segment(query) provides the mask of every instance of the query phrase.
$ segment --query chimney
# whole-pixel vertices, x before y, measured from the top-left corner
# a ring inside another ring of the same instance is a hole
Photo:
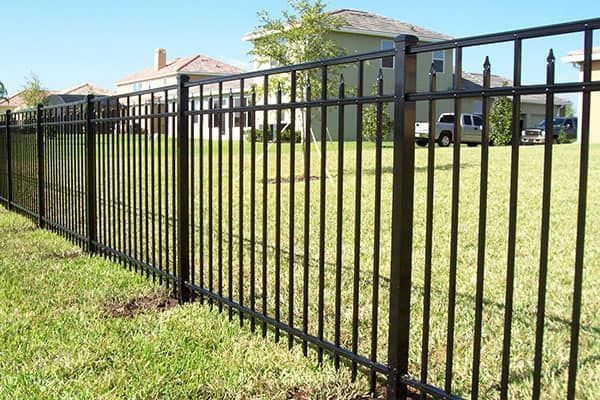
[[[157,71],[161,69],[166,66],[166,50],[162,48],[158,48],[155,50],[154,63],[154,70]]]

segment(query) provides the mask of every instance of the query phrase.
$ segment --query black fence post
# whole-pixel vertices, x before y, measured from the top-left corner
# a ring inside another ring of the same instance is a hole
[[[176,114],[177,124],[177,210],[177,240],[177,281],[179,303],[182,304],[189,301],[190,295],[189,289],[185,285],[189,280],[190,273],[189,252],[189,150],[188,115],[186,115],[189,105],[189,88],[185,85],[189,80],[189,76],[185,75],[179,75],[177,82],[177,110]]]
[[[390,372],[388,379],[388,399],[406,399],[408,389],[402,378],[408,374],[409,350],[409,338],[411,287],[413,203],[414,191],[414,152],[415,102],[408,102],[405,97],[406,93],[416,91],[416,55],[407,53],[407,49],[418,42],[417,37],[410,35],[400,35],[395,40],[395,73],[394,128],[393,193],[391,252],[389,339],[388,337],[388,361]]]
[[[39,103],[37,107],[36,118],[37,153],[37,163],[38,171],[37,169],[38,187],[38,226],[43,229],[45,216],[45,192],[44,157],[45,150],[44,143],[44,139],[42,129],[42,120],[43,106]]]
[[[12,177],[12,143],[10,131],[11,119],[11,111],[7,109],[6,114],[6,131],[7,139],[6,137],[7,149],[7,201],[7,205],[8,211],[12,209],[13,192]]]
[[[96,252],[97,234],[96,191],[96,134],[93,120],[94,116],[93,104],[92,103],[93,95],[87,95],[86,100],[85,128],[86,138],[86,217],[87,239],[87,251],[92,254]]]

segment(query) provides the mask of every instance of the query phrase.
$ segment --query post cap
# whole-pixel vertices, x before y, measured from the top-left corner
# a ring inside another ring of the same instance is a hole
[[[407,44],[408,45],[414,45],[418,43],[418,37],[413,35],[405,34],[401,34],[397,36],[396,36],[394,40],[396,43],[403,42]]]

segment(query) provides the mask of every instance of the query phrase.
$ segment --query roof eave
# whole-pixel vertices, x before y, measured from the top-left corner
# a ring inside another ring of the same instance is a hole
[[[233,75],[239,72],[233,73],[207,72],[205,71],[173,71],[175,72],[164,73],[164,74],[148,77],[117,81],[114,83],[118,86],[120,86],[140,82],[145,82],[145,81],[158,79],[176,76],[181,75],[200,75],[213,76],[215,77]]]
[[[370,36],[382,37],[389,38],[394,38],[400,35],[399,33],[384,31],[363,29],[359,28],[347,27],[341,27],[332,31],[335,32],[359,34]],[[448,40],[453,38],[449,36],[441,37],[437,37],[418,34],[418,32],[412,32],[412,34],[418,37],[420,41],[427,42],[436,42]]]
[[[348,27],[340,27],[340,28],[332,30],[332,32],[347,33],[358,34],[370,36],[389,38],[394,38],[400,35],[398,33],[383,31],[362,29],[358,28]],[[449,36],[439,37],[430,36],[419,34],[417,32],[413,33],[418,37],[420,41],[427,42],[436,42],[448,40],[452,40],[453,38]],[[246,42],[258,39],[268,34],[269,33],[263,32],[251,32],[246,34],[242,37],[242,41]]]

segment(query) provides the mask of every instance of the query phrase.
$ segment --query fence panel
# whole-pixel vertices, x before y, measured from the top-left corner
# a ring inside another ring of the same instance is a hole
[[[547,386],[562,378],[566,398],[575,398],[581,358],[594,367],[595,318],[582,305],[589,290],[584,279],[589,174],[591,93],[600,90],[600,82],[592,80],[592,36],[600,21],[595,20],[426,44],[410,36],[397,37],[395,49],[191,82],[181,75],[177,85],[0,115],[0,201],[81,245],[175,290],[181,303],[196,298],[261,334],[314,353],[320,363],[329,355],[337,369],[347,363],[355,380],[364,372],[374,393],[387,381],[388,398],[435,398],[532,396],[539,399]],[[581,82],[554,83],[555,59],[550,51],[544,84],[522,85],[522,48],[524,40],[580,32],[584,40]],[[555,96],[564,93],[582,93],[580,145],[573,146],[579,158],[577,186],[555,182],[562,151],[556,148],[552,133]],[[494,60],[484,60],[481,89],[462,88],[462,56],[465,49],[503,42],[514,44],[514,74],[511,86],[490,87]],[[522,165],[520,119],[522,100],[529,95],[544,95],[546,131],[538,168],[518,169]],[[490,106],[502,95],[512,98],[512,145],[507,152],[491,150]],[[452,53],[454,72],[452,88],[441,90],[436,63],[431,66],[428,89],[417,90],[418,58],[438,51]],[[558,253],[551,244],[558,225],[554,197],[557,192],[571,201],[574,218],[573,243]],[[482,101],[480,147],[476,154],[460,144],[470,142],[460,114],[467,99]],[[435,150],[435,120],[444,100],[454,111],[450,151]],[[427,154],[415,152],[415,111],[420,101],[427,107],[429,125]],[[522,187],[539,183],[539,210],[523,212]],[[568,317],[554,315],[555,292],[567,299]],[[568,353],[568,362],[547,352],[549,345]],[[493,173],[496,167],[506,173],[502,188]],[[534,249],[524,255],[522,242]],[[573,260],[564,257],[573,250]]]
[[[176,280],[177,238],[177,197],[176,140],[177,136],[176,113],[176,97],[173,86],[147,92],[122,95],[106,98],[96,98],[92,100],[93,114],[92,122],[96,133],[96,176],[98,235],[97,247],[100,253],[124,263],[131,269],[169,286]]]

